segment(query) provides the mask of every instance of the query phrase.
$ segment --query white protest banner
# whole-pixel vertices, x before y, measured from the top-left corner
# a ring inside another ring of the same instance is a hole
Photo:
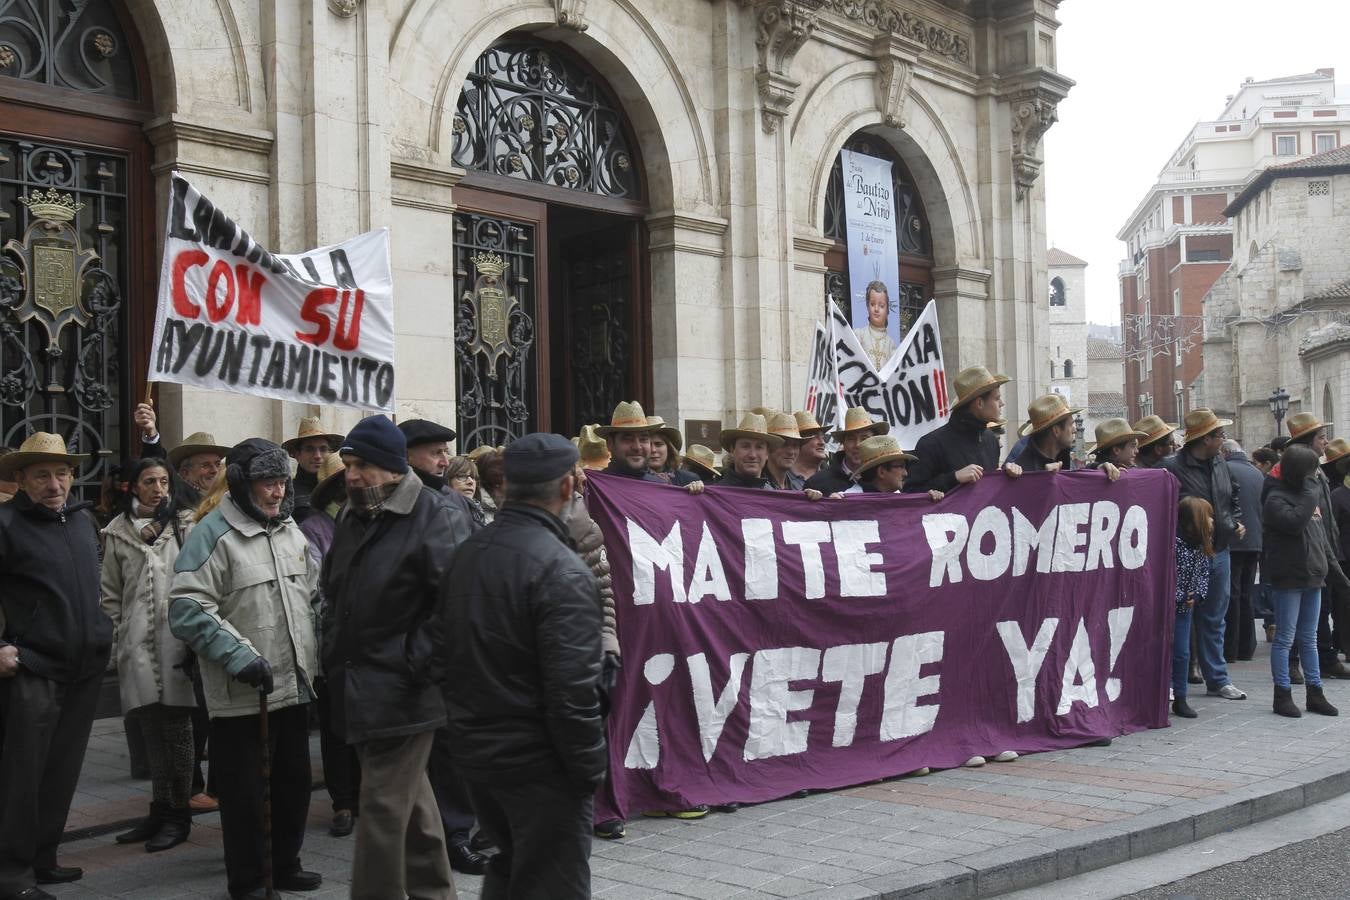
[[[860,344],[878,370],[885,366],[902,340],[898,302],[900,282],[891,162],[842,149],[841,160],[843,176],[852,321]],[[868,302],[868,286],[875,282],[885,285],[885,303],[879,292]]]
[[[272,254],[178,173],[172,174],[166,237],[148,379],[153,382],[170,382],[312,404],[333,404],[390,412],[394,409],[394,354],[392,285],[388,230],[381,228],[338,244],[292,255]]]
[[[945,423],[950,413],[939,329],[935,304],[930,300],[890,362],[879,373],[859,344],[856,334],[839,312],[833,309],[831,316],[835,365],[842,407],[863,407],[875,418],[891,423],[890,434],[898,438],[905,449],[912,449],[920,437]]]
[[[818,322],[815,327],[807,379],[807,391],[804,409],[814,414],[818,423],[828,429],[834,429],[840,425],[839,392],[830,332],[827,326]]]

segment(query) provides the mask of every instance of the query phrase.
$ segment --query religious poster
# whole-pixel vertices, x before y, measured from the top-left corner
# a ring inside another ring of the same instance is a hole
[[[339,405],[392,413],[395,401],[392,280],[388,228],[371,231],[338,244],[291,255],[271,253],[177,172],[171,178],[166,237],[148,379],[311,404]]]
[[[883,369],[900,344],[902,338],[899,308],[900,284],[896,219],[891,162],[847,150],[841,150],[844,195],[852,326],[860,344],[878,371]]]

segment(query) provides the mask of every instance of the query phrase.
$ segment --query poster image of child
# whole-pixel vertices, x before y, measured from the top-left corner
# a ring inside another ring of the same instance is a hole
[[[898,320],[893,330],[890,324],[891,302],[886,284],[878,279],[868,283],[865,292],[865,301],[867,322],[865,326],[854,328],[855,333],[864,351],[877,371],[881,370],[897,349],[899,343]],[[855,322],[862,310],[855,310]]]

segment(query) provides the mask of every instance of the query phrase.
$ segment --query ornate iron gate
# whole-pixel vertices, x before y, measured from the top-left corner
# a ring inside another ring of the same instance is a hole
[[[455,267],[457,306],[455,337],[458,372],[457,433],[461,452],[480,445],[502,445],[530,431],[537,403],[536,364],[534,356],[536,296],[534,280],[537,237],[534,225],[471,212],[455,213]]]
[[[124,242],[128,221],[128,173],[126,157],[0,135],[0,359],[0,442],[15,448],[33,431],[60,433],[75,451],[94,455],[93,462],[82,469],[75,489],[83,499],[95,500],[112,455],[123,449],[119,398],[127,395],[123,305],[129,262]]]

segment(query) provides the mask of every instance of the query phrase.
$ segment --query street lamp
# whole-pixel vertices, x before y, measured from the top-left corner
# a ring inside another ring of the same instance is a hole
[[[1269,405],[1276,424],[1276,435],[1280,436],[1282,422],[1288,410],[1290,395],[1283,387],[1277,387],[1268,398]]]
[[[1081,413],[1074,414],[1074,428],[1076,436],[1076,455],[1079,461],[1085,460],[1084,443],[1085,424]]]

